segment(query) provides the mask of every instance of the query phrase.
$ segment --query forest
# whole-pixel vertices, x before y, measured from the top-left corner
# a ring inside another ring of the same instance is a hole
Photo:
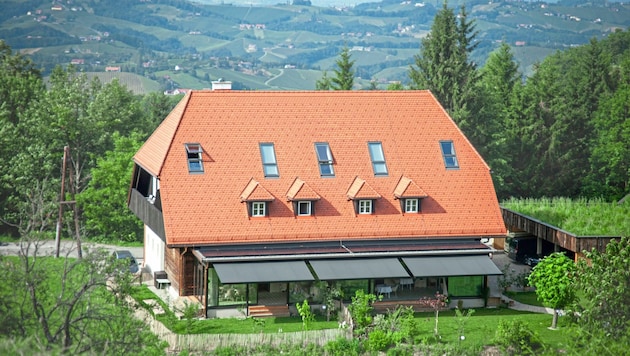
[[[538,63],[532,76],[524,77],[514,59],[510,45],[504,44],[490,54],[483,67],[478,68],[469,56],[475,45],[475,23],[468,20],[464,7],[457,12],[445,6],[437,13],[429,35],[423,39],[414,63],[409,63],[410,86],[392,86],[399,90],[430,89],[474,145],[490,167],[499,199],[551,197],[596,198],[611,202],[630,194],[630,32],[619,30],[603,39],[555,53]],[[0,233],[18,236],[54,237],[57,218],[63,216],[62,236],[95,241],[141,241],[141,224],[125,206],[132,167],[132,156],[142,143],[167,115],[181,97],[169,97],[157,92],[138,97],[117,81],[104,84],[95,79],[91,80],[71,66],[55,68],[46,81],[30,58],[14,52],[5,42],[0,42],[0,210]],[[353,74],[352,61],[348,55],[346,70]],[[68,147],[68,158],[63,163],[64,147]],[[61,200],[62,177],[65,177]]]

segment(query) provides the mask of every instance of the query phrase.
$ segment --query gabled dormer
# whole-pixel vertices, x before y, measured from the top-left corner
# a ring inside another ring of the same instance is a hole
[[[259,182],[252,178],[250,180],[240,196],[241,202],[246,203],[248,216],[253,218],[269,216],[269,204],[275,200],[275,197],[259,183]]]
[[[400,200],[401,210],[403,214],[416,214],[421,212],[421,201],[428,196],[414,181],[402,175],[394,191],[394,198]]]
[[[347,198],[353,202],[355,214],[362,215],[369,215],[374,214],[376,206],[375,205],[376,201],[382,197],[364,180],[356,176],[346,193]]]
[[[295,216],[313,216],[315,211],[315,202],[322,198],[302,180],[296,177],[286,194],[288,201],[292,202]]]

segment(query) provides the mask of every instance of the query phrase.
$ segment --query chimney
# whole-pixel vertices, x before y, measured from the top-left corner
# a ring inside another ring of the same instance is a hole
[[[220,78],[216,81],[212,81],[212,89],[213,91],[220,90],[231,90],[231,83],[232,82],[223,80],[223,78]]]

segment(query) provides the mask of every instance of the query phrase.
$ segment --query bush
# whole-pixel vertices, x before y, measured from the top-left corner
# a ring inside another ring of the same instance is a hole
[[[372,351],[382,351],[388,348],[392,344],[391,339],[389,334],[382,330],[374,330],[369,333],[368,338],[366,342],[366,349]]]
[[[356,356],[361,355],[362,352],[360,343],[358,339],[348,339],[340,337],[334,341],[328,342],[324,347],[327,355],[338,356],[346,356],[344,355],[352,356]]]
[[[531,330],[523,321],[519,320],[505,321],[507,320],[501,320],[496,332],[494,342],[501,347],[504,352],[509,355],[533,355],[538,354],[543,347],[543,345],[538,335]]]

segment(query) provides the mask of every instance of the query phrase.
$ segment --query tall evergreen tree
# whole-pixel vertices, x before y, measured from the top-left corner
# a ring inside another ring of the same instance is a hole
[[[351,55],[347,46],[343,48],[343,49],[335,63],[337,67],[334,71],[334,76],[329,78],[326,70],[320,79],[316,81],[316,90],[352,90],[354,85],[354,73],[353,66],[355,61],[351,59]]]
[[[460,8],[460,13],[456,16],[453,9],[449,8],[445,0],[442,8],[436,15],[429,34],[421,42],[420,53],[415,56],[415,65],[410,66],[409,75],[411,82],[411,89],[429,89],[443,106],[460,125],[470,117],[469,112],[474,107],[475,87],[478,77],[474,63],[469,62],[468,54],[476,46],[472,44],[476,35],[474,23],[469,21],[464,6]]]
[[[355,62],[351,57],[347,46],[343,48],[343,49],[336,61],[337,68],[334,70],[335,76],[331,78],[332,86],[334,90],[352,90],[354,83],[354,73],[353,66]]]

